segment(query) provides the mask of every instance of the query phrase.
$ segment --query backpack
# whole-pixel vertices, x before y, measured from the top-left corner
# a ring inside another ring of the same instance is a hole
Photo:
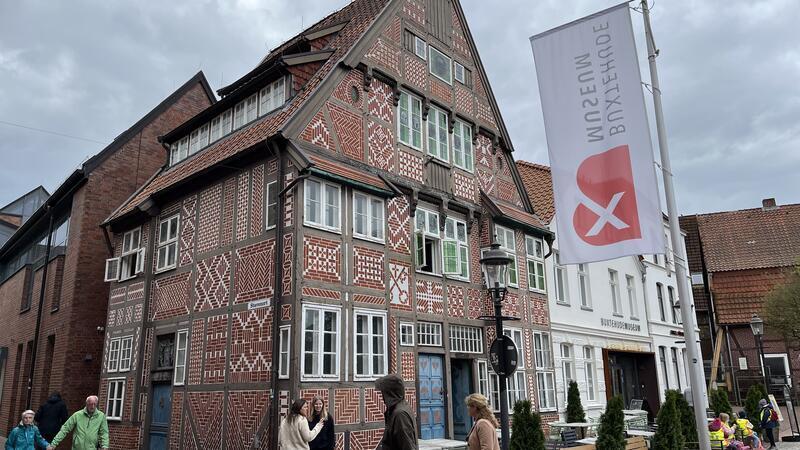
[[[770,412],[769,422],[777,423],[779,419],[778,416],[777,412],[773,409],[771,407]]]

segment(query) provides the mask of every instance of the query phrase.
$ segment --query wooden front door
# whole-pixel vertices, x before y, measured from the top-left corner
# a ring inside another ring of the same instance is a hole
[[[420,410],[419,417],[421,439],[436,439],[445,437],[445,417],[443,383],[443,357],[439,355],[431,355],[419,354],[419,404]]]

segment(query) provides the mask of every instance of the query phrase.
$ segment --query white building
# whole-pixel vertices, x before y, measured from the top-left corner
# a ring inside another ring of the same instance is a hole
[[[556,407],[560,413],[565,411],[568,380],[575,380],[578,384],[583,405],[589,417],[597,417],[604,411],[607,399],[621,394],[627,408],[635,400],[645,400],[656,413],[665,389],[685,389],[688,385],[680,311],[671,305],[677,305],[677,282],[674,270],[674,259],[667,245],[667,255],[633,256],[595,263],[563,266],[558,263],[558,235],[556,235],[552,257],[546,259],[547,282],[555,372]],[[551,230],[556,231],[549,167],[522,162],[517,163],[538,215]]]

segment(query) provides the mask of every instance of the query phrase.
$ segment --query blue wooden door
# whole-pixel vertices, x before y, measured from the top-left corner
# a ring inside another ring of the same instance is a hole
[[[468,434],[472,425],[471,417],[469,416],[465,402],[466,397],[471,393],[472,382],[472,371],[471,360],[459,359],[451,359],[451,393],[453,417],[453,431],[454,439],[459,440],[466,440]]]
[[[420,388],[419,395],[421,439],[427,439],[445,438],[445,417],[443,383],[443,356],[419,354],[419,380]]]
[[[169,428],[171,413],[171,384],[153,384],[153,391],[152,413],[150,422],[149,445],[149,450],[167,450],[167,435]]]

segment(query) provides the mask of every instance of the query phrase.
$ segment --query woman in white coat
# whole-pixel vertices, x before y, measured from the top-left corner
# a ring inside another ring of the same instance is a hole
[[[280,450],[309,450],[309,442],[313,440],[320,432],[323,428],[325,419],[320,420],[313,429],[310,429],[308,420],[309,408],[308,403],[303,399],[298,399],[292,405],[286,418],[282,420],[279,431],[278,441]]]

